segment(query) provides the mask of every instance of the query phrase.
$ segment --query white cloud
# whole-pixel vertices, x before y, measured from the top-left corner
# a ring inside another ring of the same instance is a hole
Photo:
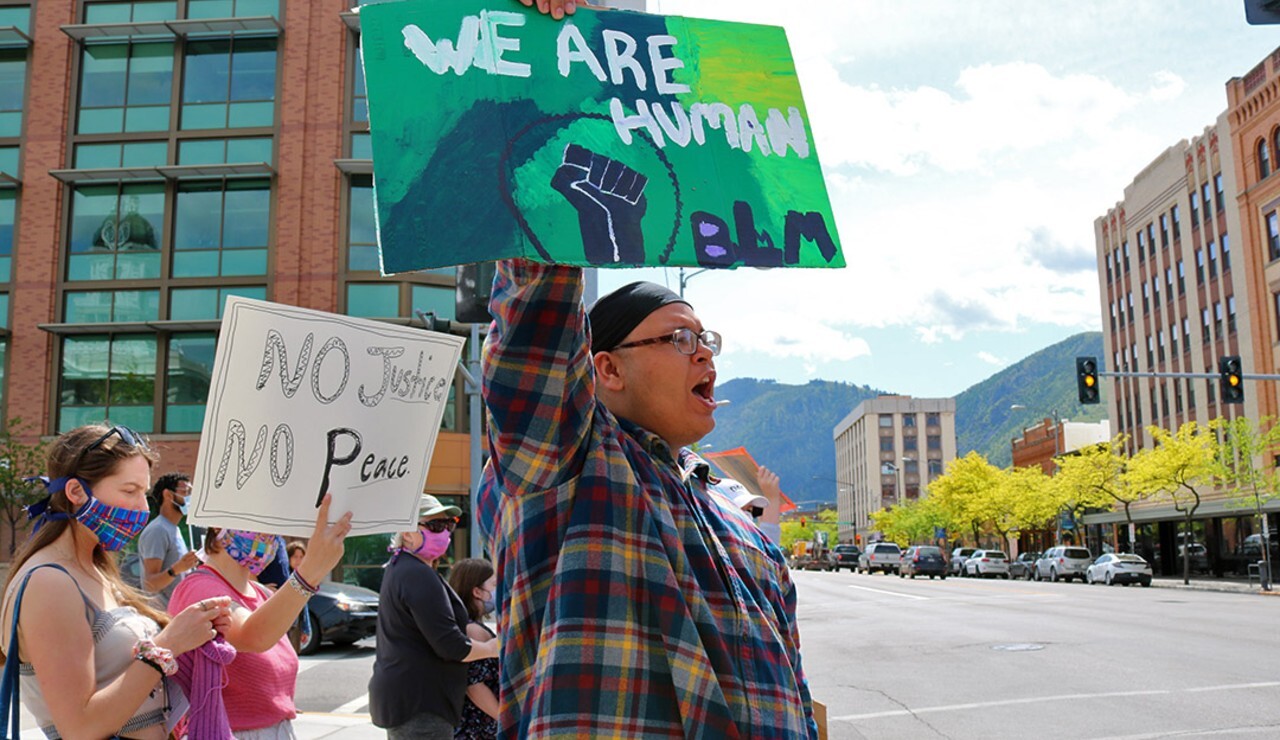
[[[1003,358],[997,357],[986,351],[981,351],[975,354],[979,360],[992,365],[1002,367],[1008,364],[1007,360]]]

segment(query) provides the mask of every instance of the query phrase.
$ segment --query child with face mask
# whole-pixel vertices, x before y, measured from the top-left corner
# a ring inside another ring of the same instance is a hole
[[[294,737],[291,721],[296,715],[294,700],[299,659],[285,636],[322,579],[337,565],[344,552],[343,540],[350,529],[351,513],[345,514],[335,523],[329,524],[330,496],[324,497],[304,560],[280,588],[274,593],[254,580],[275,558],[279,540],[275,535],[237,530],[211,528],[205,533],[205,562],[182,580],[169,602],[170,611],[216,596],[231,597],[231,615],[221,635],[236,651],[236,657],[226,667],[226,683],[221,693],[230,727],[237,740],[258,740]]]
[[[419,510],[419,525],[416,531],[397,533],[391,543],[392,554],[381,585],[375,662],[369,686],[370,711],[374,724],[385,729],[390,740],[405,738],[450,740],[461,718],[468,680],[468,663],[497,657],[497,639],[478,640],[468,634],[469,607],[439,574],[435,567],[437,560],[447,553],[460,508],[441,504],[434,496],[422,495]]]
[[[499,661],[495,658],[475,661],[468,664],[468,683],[461,721],[454,731],[454,740],[494,740],[497,736],[499,673]],[[494,615],[496,611],[495,595],[497,580],[493,565],[487,560],[470,558],[456,562],[450,571],[449,585],[465,602],[469,620],[467,635],[474,640],[487,640],[497,637],[483,621],[486,615]]]

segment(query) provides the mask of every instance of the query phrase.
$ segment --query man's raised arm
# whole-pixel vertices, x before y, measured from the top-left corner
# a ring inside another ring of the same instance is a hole
[[[586,449],[595,401],[586,319],[582,304],[582,273],[581,268],[533,263],[523,260],[499,261],[489,308],[495,319],[484,348],[483,390],[490,421],[489,440],[502,488],[507,494],[520,494],[554,488],[577,475]]]

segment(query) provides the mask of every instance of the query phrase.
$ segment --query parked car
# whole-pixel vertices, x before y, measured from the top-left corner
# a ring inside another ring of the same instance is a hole
[[[311,597],[304,613],[310,625],[310,635],[304,635],[298,650],[299,655],[310,655],[316,652],[324,641],[340,645],[348,645],[375,634],[378,610],[379,594],[369,589],[349,584],[326,581],[319,584],[319,592]]]
[[[898,572],[901,564],[901,549],[896,543],[888,542],[878,542],[869,545],[867,549],[859,555],[859,570],[865,573],[870,574],[878,570],[886,574]]]
[[[986,577],[990,578],[999,577],[1009,579],[1010,575],[1008,559],[1005,552],[997,550],[977,550],[965,560],[965,575],[976,577]]]
[[[919,545],[910,547],[902,554],[900,567],[898,573],[900,577],[910,576],[913,580],[916,575],[928,575],[930,579],[939,576],[944,579],[947,577],[947,567],[941,549],[935,546]]]
[[[1035,562],[1040,556],[1040,552],[1025,552],[1019,554],[1019,556],[1009,564],[1011,578],[1024,579],[1031,580]]]
[[[1204,544],[1193,542],[1185,546],[1188,554],[1190,571],[1206,573],[1210,571],[1210,565],[1207,550]],[[1183,551],[1184,546],[1179,545],[1176,563],[1177,568],[1180,572],[1182,567]]]
[[[1137,581],[1144,587],[1150,587],[1152,580],[1152,569],[1145,559],[1135,554],[1126,554],[1106,553],[1098,557],[1086,570],[1086,581],[1091,584],[1101,582],[1109,586],[1119,582],[1126,586]]]
[[[834,569],[837,571],[846,568],[852,572],[856,572],[858,567],[858,563],[861,552],[860,548],[855,545],[844,544],[836,546],[833,551],[835,559]]]
[[[961,576],[964,574],[963,569],[965,560],[978,548],[962,547],[957,547],[952,552],[949,567],[949,572],[953,575]]]
[[[1035,580],[1046,580],[1055,581],[1076,578],[1084,583],[1087,570],[1093,559],[1087,548],[1072,546],[1055,546],[1045,551],[1040,558],[1036,561],[1033,576]]]

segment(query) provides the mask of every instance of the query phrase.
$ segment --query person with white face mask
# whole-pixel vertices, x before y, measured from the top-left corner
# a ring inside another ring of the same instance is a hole
[[[413,738],[451,740],[461,719],[468,678],[468,663],[498,656],[497,639],[478,641],[468,636],[468,608],[435,568],[437,561],[448,552],[460,508],[443,504],[432,495],[422,495],[417,530],[395,534],[391,541],[392,556],[387,565],[380,591],[375,661],[369,687],[369,708],[374,725],[386,729],[389,740]]]
[[[461,721],[454,731],[454,740],[495,740],[498,735],[497,719],[499,714],[498,692],[499,688],[499,662],[496,658],[475,661],[468,664],[468,683]],[[465,602],[469,620],[467,635],[474,640],[488,640],[497,637],[484,621],[486,616],[494,616],[497,608],[495,598],[497,580],[494,567],[489,561],[477,558],[470,558],[458,562],[450,569],[449,585]]]
[[[151,500],[158,503],[158,516],[153,517],[140,536],[138,546],[144,569],[143,590],[156,595],[159,607],[166,607],[175,588],[187,572],[199,565],[199,559],[183,539],[178,526],[186,512],[187,500],[192,490],[188,475],[171,471],[157,479],[150,493]]]

